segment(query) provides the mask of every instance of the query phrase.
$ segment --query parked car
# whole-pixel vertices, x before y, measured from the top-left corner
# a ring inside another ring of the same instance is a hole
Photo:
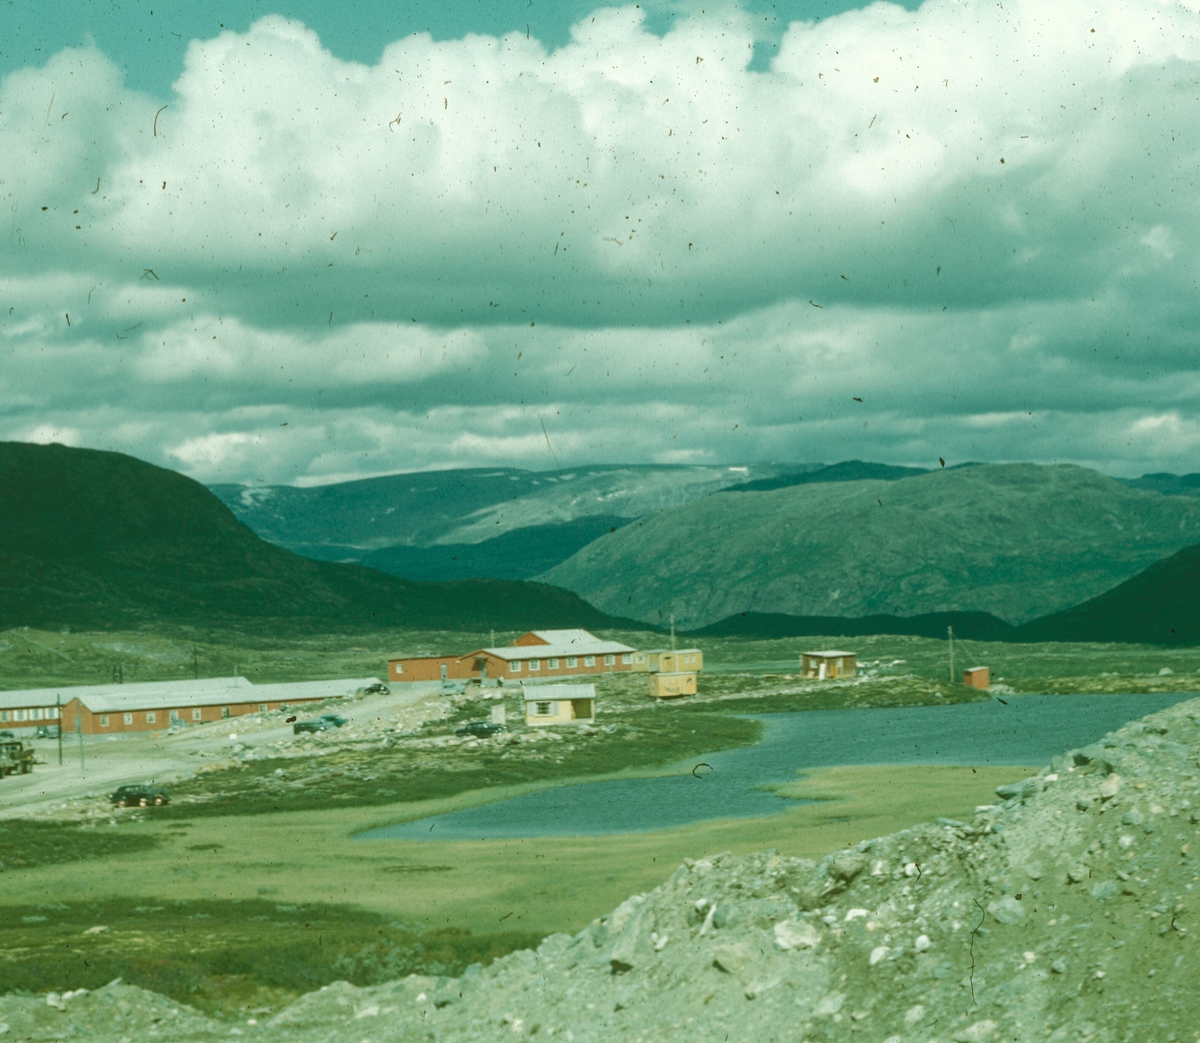
[[[60,733],[60,727],[57,725],[52,725],[48,726],[37,726],[35,734],[35,738],[58,738]]]
[[[138,806],[145,807],[152,804],[160,806],[169,803],[169,796],[165,790],[147,785],[131,784],[120,787],[110,795],[110,801],[115,805],[124,807],[131,806]]]
[[[390,694],[390,688],[386,684],[379,682],[368,686],[363,689],[363,694],[369,695],[374,694],[380,694],[385,695]]]
[[[460,736],[489,737],[501,733],[508,732],[506,726],[485,721],[470,721],[455,731],[455,735]]]
[[[293,734],[317,733],[339,728],[348,723],[348,719],[342,718],[335,714],[329,714],[313,719],[298,722],[293,725]]]

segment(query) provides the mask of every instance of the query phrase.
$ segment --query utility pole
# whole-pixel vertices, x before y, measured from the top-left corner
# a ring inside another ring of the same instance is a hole
[[[955,684],[954,659],[954,639],[952,627],[948,626],[949,656],[950,684]]]
[[[63,722],[61,710],[61,694],[56,692],[56,702],[58,726],[58,762],[59,766],[63,766]]]
[[[81,769],[81,774],[85,769],[85,759],[82,728],[82,704],[81,702],[75,717],[75,728],[78,738]]]
[[[197,649],[193,646],[192,652],[194,679],[198,679],[198,658]]]
[[[670,634],[671,646],[672,652],[676,650],[675,619],[673,614],[669,616],[670,622]]]

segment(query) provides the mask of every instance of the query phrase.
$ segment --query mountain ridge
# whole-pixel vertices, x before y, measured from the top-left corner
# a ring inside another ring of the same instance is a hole
[[[568,592],[543,584],[496,580],[423,583],[399,579],[367,568],[309,560],[264,541],[239,522],[212,493],[190,478],[116,452],[0,442],[0,628],[24,625],[111,630],[165,624],[213,630],[253,626],[261,633],[377,631],[393,627],[433,629],[514,628],[623,625]]]
[[[695,629],[741,612],[781,613],[798,616],[920,615],[935,612],[988,612],[1014,625],[1061,610],[1105,592],[1155,562],[1200,539],[1200,505],[1193,499],[1131,489],[1094,471],[1072,465],[992,464],[936,471],[899,480],[812,484],[763,492],[719,493],[691,503],[687,510],[649,516],[601,538],[537,578],[573,590],[603,610],[616,608],[647,622],[672,612],[683,628]]]

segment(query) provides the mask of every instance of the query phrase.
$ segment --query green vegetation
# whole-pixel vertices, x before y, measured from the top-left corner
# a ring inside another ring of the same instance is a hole
[[[253,975],[260,964],[259,984],[283,983],[293,989],[310,987],[286,975],[292,958],[302,973],[333,978],[399,972],[390,950],[421,942],[426,961],[411,968],[439,974],[437,964],[459,967],[505,947],[517,948],[554,931],[577,931],[633,894],[647,891],[668,877],[685,857],[776,848],[786,855],[811,858],[939,816],[967,819],[976,805],[992,801],[994,786],[1024,778],[1031,769],[1016,767],[943,768],[866,766],[806,772],[803,794],[820,802],[799,806],[781,799],[780,814],[762,818],[713,821],[619,837],[558,837],[484,841],[356,840],[353,835],[400,817],[432,815],[487,797],[480,794],[414,806],[339,809],[159,822],[157,816],[127,828],[159,837],[160,844],[144,852],[6,873],[0,937],[0,973],[16,987],[60,990],[118,976],[142,982],[115,963],[97,963],[93,956],[135,962],[146,953],[146,973],[180,964],[191,947],[199,949],[193,967],[209,967],[211,975]],[[209,981],[182,978],[191,1002],[204,1005],[204,990],[218,990],[219,996],[248,996],[254,984],[245,980]],[[9,969],[25,962],[26,953],[41,953],[42,978],[19,986]],[[318,937],[337,951],[329,964],[320,964],[313,929]],[[46,907],[46,895],[71,896],[70,909]],[[237,999],[239,1005],[274,1006],[271,996]],[[459,945],[456,965],[433,943]],[[99,970],[85,982],[80,956]],[[445,927],[471,932],[470,936],[432,934]],[[237,956],[222,964],[220,947],[227,947]],[[110,928],[94,936],[83,933],[97,925]],[[25,916],[45,916],[47,920],[25,923]]]
[[[764,492],[721,492],[690,503],[686,510],[661,512],[603,536],[540,578],[578,593],[601,609],[659,623],[659,613],[674,612],[681,626],[696,627],[745,611],[784,612],[799,615],[915,614],[954,610],[986,611],[1014,623],[1076,604],[1112,588],[1158,560],[1200,540],[1200,501],[1133,489],[1081,466],[978,465],[889,481],[810,484]]]
[[[91,823],[76,825],[53,821],[35,821],[20,819],[0,819],[0,872],[84,860],[92,861],[120,854],[144,852],[156,846],[159,841],[156,835],[130,831],[122,826]]]
[[[759,737],[760,723],[745,718],[715,713],[670,714],[651,709],[622,714],[614,731],[522,748],[486,743],[468,747],[382,748],[376,743],[306,758],[292,757],[236,762],[236,766],[206,772],[172,788],[173,804],[155,811],[156,818],[259,814],[346,805],[365,806],[432,801],[496,787],[525,787],[662,767],[686,757],[752,743]],[[474,716],[469,709],[459,713],[459,719]],[[433,731],[447,731],[444,724]]]
[[[1120,585],[1085,602],[1031,622],[1016,635],[1020,639],[1063,641],[1089,640],[1150,642],[1171,646],[1191,645],[1200,642],[1200,611],[1195,594],[1200,576],[1200,546],[1189,546],[1163,561],[1155,563]]]
[[[0,920],[0,975],[6,991],[46,992],[99,987],[116,978],[161,993],[215,1015],[240,1016],[279,1008],[303,993],[339,979],[358,985],[378,984],[413,973],[458,976],[472,963],[486,963],[517,948],[536,946],[542,936],[528,932],[499,932],[480,936],[458,927],[423,929],[356,906],[282,903],[262,900],[228,901],[166,900],[159,894],[151,897],[65,904],[56,902],[6,907]]]
[[[116,632],[14,628],[0,632],[0,690],[66,684],[99,684],[111,682],[118,667],[124,683],[241,674],[256,683],[376,676],[385,679],[389,656],[472,650],[492,643],[512,640],[525,631],[518,629],[477,632],[409,629],[367,632],[347,636],[337,633],[283,636],[235,630],[160,627]],[[663,635],[643,632],[597,630],[600,635],[642,647],[660,644]]]
[[[263,541],[242,524],[207,488],[177,473],[120,454],[50,445],[0,443],[0,620],[0,626],[74,627],[249,629],[264,637],[335,632],[354,633],[404,625],[472,627],[593,626],[614,622],[574,595],[546,585],[502,580],[463,580],[447,583],[416,583],[357,566],[310,560]]]

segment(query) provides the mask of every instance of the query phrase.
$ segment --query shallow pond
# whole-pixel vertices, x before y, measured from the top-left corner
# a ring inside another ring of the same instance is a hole
[[[690,769],[704,761],[709,767],[660,777],[584,783],[556,787],[497,802],[362,833],[361,839],[393,838],[443,840],[610,834],[662,829],[710,819],[775,815],[786,806],[779,797],[757,787],[793,781],[803,769],[851,764],[1041,765],[1060,752],[1092,742],[1125,723],[1195,696],[1175,693],[1139,695],[1007,696],[1006,700],[942,706],[818,711],[763,715],[764,736],[757,745],[699,757],[675,768]]]

